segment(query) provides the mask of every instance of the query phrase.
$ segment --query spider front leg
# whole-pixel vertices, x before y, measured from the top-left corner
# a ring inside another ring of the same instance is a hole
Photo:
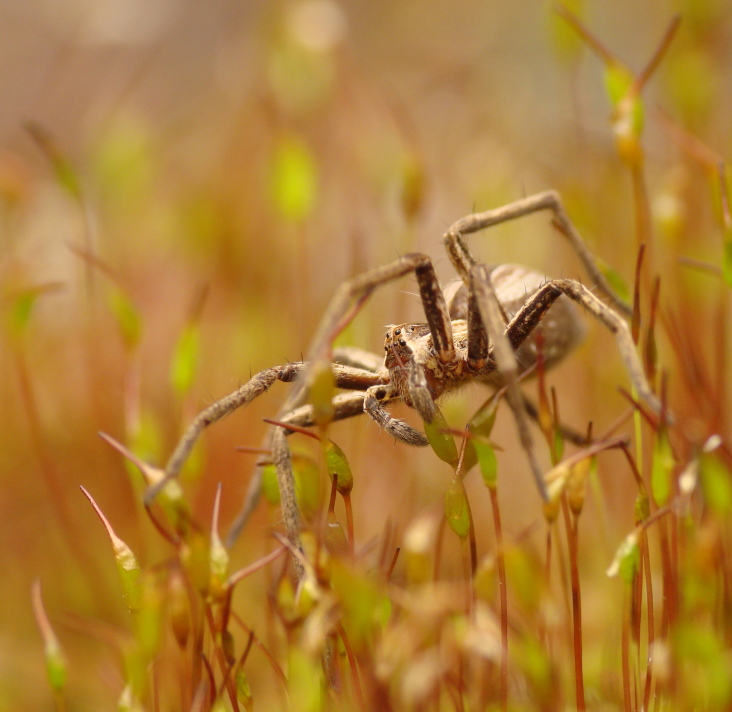
[[[549,190],[520,199],[501,207],[480,213],[469,215],[455,222],[444,235],[443,240],[451,262],[463,281],[467,284],[471,270],[477,263],[469,249],[464,236],[483,230],[495,225],[548,209],[553,214],[553,223],[566,238],[582,262],[588,274],[601,292],[610,300],[616,310],[628,317],[632,314],[632,308],[618,296],[599,267],[596,259],[583,240],[564,207],[559,194],[555,191]]]
[[[313,370],[331,361],[332,344],[336,337],[351,321],[376,289],[412,272],[416,277],[438,360],[442,363],[454,361],[455,353],[450,319],[445,298],[430,260],[427,256],[417,253],[412,253],[404,256],[387,265],[367,272],[344,283],[336,292],[318,329],[308,352],[310,365],[298,379],[295,386],[276,418],[281,421],[302,405],[303,400],[311,385]],[[298,541],[299,517],[294,492],[294,481],[284,432],[273,434],[272,449],[282,501],[283,515],[288,536],[293,543]]]
[[[332,343],[340,332],[349,324],[376,289],[414,271],[419,287],[420,296],[439,361],[445,363],[452,361],[455,356],[450,317],[444,295],[429,257],[419,253],[410,253],[386,265],[367,272],[344,283],[336,292],[329,305],[308,351],[308,360],[312,365],[303,375],[283,407],[281,415],[285,415],[299,405],[303,393],[308,387],[313,365],[331,361]]]
[[[417,447],[427,446],[429,442],[425,435],[401,420],[393,417],[387,412],[383,406],[384,401],[398,397],[393,391],[385,391],[380,387],[373,387],[366,391],[363,402],[363,409],[381,428],[396,439],[406,444]],[[435,403],[430,399],[432,406],[428,422],[430,422],[434,414]]]

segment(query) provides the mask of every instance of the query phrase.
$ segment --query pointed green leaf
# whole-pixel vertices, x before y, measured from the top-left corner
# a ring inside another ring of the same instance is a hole
[[[600,271],[606,279],[617,296],[626,303],[630,303],[630,291],[625,281],[617,271],[611,266],[596,255],[595,260]]]
[[[328,438],[323,441],[323,448],[326,465],[331,483],[337,475],[336,487],[338,492],[342,495],[349,494],[353,487],[353,475],[347,459],[345,455],[338,445]]]
[[[187,394],[192,384],[197,364],[199,349],[199,330],[196,323],[189,323],[184,328],[180,335],[176,345],[171,366],[171,383],[176,393],[180,396]]]
[[[10,308],[9,319],[9,326],[12,336],[19,339],[25,331],[29,322],[34,308],[39,297],[45,294],[57,291],[64,286],[60,283],[45,283],[26,289],[15,295]]]
[[[667,502],[671,493],[671,475],[674,464],[673,456],[667,433],[664,428],[657,432],[654,442],[651,478],[651,490],[655,503],[659,506],[664,506]]]
[[[253,699],[250,687],[243,669],[237,668],[235,676],[236,696],[239,703],[246,712],[252,712],[253,708]]]
[[[266,501],[271,506],[278,506],[280,501],[280,495],[276,469],[274,465],[270,463],[264,466],[261,473],[261,488],[262,494]]]
[[[725,240],[724,244],[723,267],[723,272],[725,281],[728,287],[732,288],[732,237]]]
[[[293,222],[300,222],[309,216],[315,205],[317,194],[317,168],[314,156],[308,146],[300,137],[293,134],[286,134],[279,137],[276,144],[272,164],[270,191],[275,208],[282,217]]]
[[[700,481],[705,503],[712,510],[721,518],[728,518],[732,502],[732,474],[717,456],[713,453],[704,453],[700,459]]]
[[[635,81],[633,74],[624,66],[616,62],[610,62],[605,65],[604,81],[605,79],[605,87],[612,106],[616,107],[618,103],[626,97],[627,93]]]
[[[497,471],[498,467],[496,454],[494,449],[491,444],[478,438],[474,438],[471,443],[475,450],[477,456],[482,478],[484,483],[488,488],[493,489],[497,486]]]
[[[335,381],[330,362],[325,360],[318,360],[310,369],[308,374],[309,386],[309,398],[314,410],[313,416],[316,423],[322,427],[326,426],[333,419],[334,409],[332,401],[336,394]]]
[[[455,441],[452,435],[448,432],[449,428],[439,408],[435,408],[435,413],[431,423],[424,422],[425,433],[432,449],[439,458],[450,465],[454,468],[458,464],[459,454]]]
[[[295,481],[296,496],[301,512],[306,519],[314,517],[319,510],[321,500],[322,480],[322,472],[320,467],[308,456],[293,454],[292,462]]]
[[[217,593],[221,592],[220,587],[224,585],[227,576],[229,565],[229,555],[217,532],[212,532],[209,554],[210,569],[212,588],[215,588]]]
[[[112,544],[116,563],[122,586],[123,596],[130,610],[135,611],[139,609],[140,601],[140,584],[139,579],[141,572],[141,568],[132,550],[115,532],[111,524],[92,496],[85,488],[80,488],[91,504],[106,530]]]
[[[470,432],[485,439],[489,438],[492,432],[495,423],[500,397],[498,393],[483,404],[473,416],[470,421],[468,428]]]
[[[630,584],[634,579],[639,567],[640,561],[640,555],[638,545],[638,536],[635,530],[626,537],[618,548],[611,564],[607,571],[608,577],[614,577],[619,574],[624,582]]]
[[[445,494],[445,512],[447,521],[451,529],[463,540],[467,538],[470,532],[471,516],[467,495],[461,478],[455,476],[452,480]]]

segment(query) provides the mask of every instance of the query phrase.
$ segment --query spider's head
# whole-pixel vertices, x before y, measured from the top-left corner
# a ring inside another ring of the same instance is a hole
[[[425,338],[430,335],[428,324],[400,324],[389,326],[385,336],[385,365],[389,370],[398,369],[414,358],[414,354],[420,352],[424,347]]]

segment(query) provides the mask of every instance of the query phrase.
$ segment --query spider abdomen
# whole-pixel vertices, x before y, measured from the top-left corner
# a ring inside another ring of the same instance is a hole
[[[534,367],[541,352],[546,369],[556,365],[579,344],[585,334],[585,328],[577,307],[567,296],[561,295],[547,312],[540,325],[525,341],[516,353],[520,374]],[[491,279],[507,323],[512,319],[530,297],[549,280],[545,275],[537,271],[518,264],[504,264],[491,269]],[[455,282],[445,289],[451,320],[462,320],[467,318],[468,290],[462,282]],[[483,380],[493,384],[498,377],[489,373]]]

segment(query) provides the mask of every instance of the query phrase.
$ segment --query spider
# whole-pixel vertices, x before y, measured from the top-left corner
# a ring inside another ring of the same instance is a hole
[[[170,479],[176,477],[203,429],[267,391],[276,380],[295,383],[278,416],[278,423],[308,427],[319,421],[313,405],[306,403],[309,390],[323,369],[331,369],[336,387],[347,391],[333,397],[331,419],[339,420],[365,413],[394,438],[415,447],[429,444],[424,434],[388,413],[387,404],[400,400],[417,411],[424,421],[432,423],[440,396],[475,380],[494,386],[504,386],[529,463],[541,495],[546,498],[542,472],[535,455],[524,402],[516,380],[535,366],[538,356],[537,329],[541,324],[543,351],[546,367],[561,361],[581,339],[584,330],[577,305],[591,313],[615,335],[621,357],[638,396],[657,414],[662,407],[646,380],[627,322],[632,310],[614,293],[568,216],[556,191],[546,191],[483,213],[469,215],[455,223],[444,235],[445,248],[460,280],[442,291],[430,258],[420,253],[407,254],[392,262],[344,282],[335,293],[312,342],[306,361],[262,370],[240,388],[202,411],[186,430],[166,466],[164,478],[148,490],[146,501],[150,502]],[[541,210],[551,210],[555,227],[569,240],[607,304],[581,283],[571,279],[546,280],[540,273],[514,264],[490,268],[477,262],[467,246],[466,235]],[[333,349],[332,343],[377,288],[411,273],[415,275],[427,322],[390,325],[386,334],[383,359],[358,349]],[[278,475],[285,528],[292,541],[297,541],[299,525],[286,427],[273,427],[268,443]],[[257,501],[259,479],[253,477],[245,508],[229,535],[232,542]]]

